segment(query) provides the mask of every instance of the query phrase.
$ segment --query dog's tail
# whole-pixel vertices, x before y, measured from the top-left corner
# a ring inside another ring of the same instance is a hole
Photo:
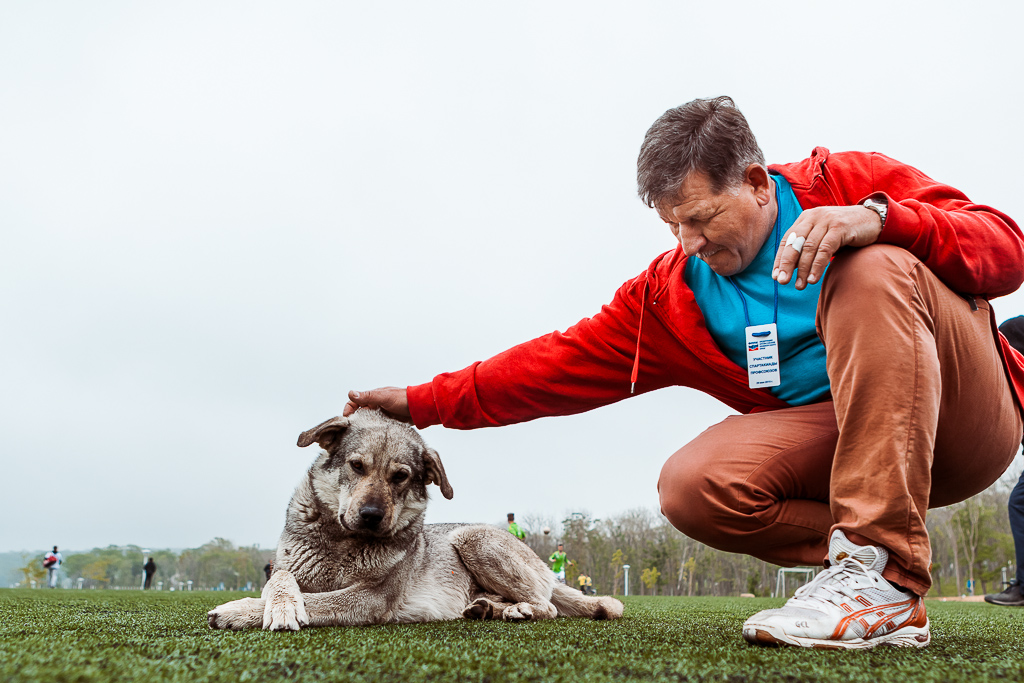
[[[622,602],[610,596],[586,596],[580,591],[559,583],[555,583],[551,601],[556,607],[559,616],[586,617],[597,620],[608,619],[616,619],[622,616],[624,607]]]

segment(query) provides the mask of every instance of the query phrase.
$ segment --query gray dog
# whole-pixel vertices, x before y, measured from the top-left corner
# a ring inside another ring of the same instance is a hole
[[[529,547],[504,530],[484,525],[424,524],[428,484],[436,484],[448,500],[454,495],[437,452],[427,446],[414,428],[363,408],[349,418],[335,417],[300,435],[298,446],[320,445],[323,450],[296,489],[289,504],[275,562],[275,571],[259,598],[245,598],[224,604],[207,613],[211,628],[297,630],[304,626],[353,625],[423,622],[464,618],[515,621],[553,618],[558,615],[610,619],[621,617],[624,605],[612,597],[590,597],[556,582],[552,572]]]

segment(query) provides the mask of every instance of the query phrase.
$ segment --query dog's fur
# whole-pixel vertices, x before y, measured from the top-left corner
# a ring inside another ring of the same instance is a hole
[[[422,622],[460,618],[518,620],[547,619],[558,615],[610,619],[621,617],[624,605],[612,597],[590,597],[555,581],[553,573],[529,547],[504,530],[485,525],[424,524],[428,484],[436,484],[448,500],[454,495],[439,457],[411,427],[371,410],[359,409],[351,418],[335,417],[300,435],[299,447],[318,443],[323,450],[298,486],[290,502],[275,561],[275,571],[259,598],[247,598],[223,604],[207,614],[211,628],[234,629],[257,627],[272,630],[297,630],[304,626],[351,625]]]

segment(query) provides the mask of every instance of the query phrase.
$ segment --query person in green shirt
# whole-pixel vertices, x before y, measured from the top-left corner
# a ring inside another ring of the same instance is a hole
[[[552,564],[552,570],[555,574],[557,579],[560,583],[565,584],[565,567],[567,563],[566,554],[563,548],[563,544],[559,543],[556,550],[549,558],[549,560]]]
[[[518,539],[525,542],[525,533],[514,520],[514,513],[508,513],[507,517],[508,519],[508,531]]]

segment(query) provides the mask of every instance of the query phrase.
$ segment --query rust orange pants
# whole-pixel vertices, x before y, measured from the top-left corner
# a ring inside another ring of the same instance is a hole
[[[841,528],[853,542],[884,546],[891,554],[885,577],[923,595],[931,585],[931,551],[925,524],[926,510],[959,502],[985,489],[1007,469],[1021,442],[1022,422],[996,343],[990,306],[979,298],[977,308],[948,288],[910,253],[887,244],[843,251],[833,261],[822,284],[817,315],[818,332],[825,345],[833,401],[729,418],[711,427],[670,457],[662,469],[658,486],[662,511],[673,525],[691,537],[719,549],[751,555],[783,566],[823,564],[832,530]]]

